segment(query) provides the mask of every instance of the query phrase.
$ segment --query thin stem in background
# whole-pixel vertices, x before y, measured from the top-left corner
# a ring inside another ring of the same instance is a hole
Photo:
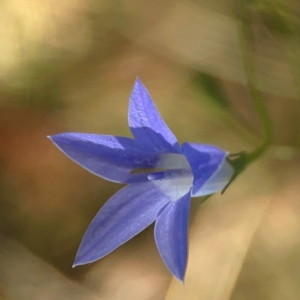
[[[295,89],[296,95],[298,102],[299,119],[298,130],[298,134],[295,147],[300,147],[300,70],[297,68],[300,68],[300,50],[298,54],[297,51],[298,46],[297,43],[292,39],[294,38],[290,38],[287,42],[286,48],[287,50],[287,54],[289,61],[293,82]]]
[[[242,152],[228,157],[228,159],[233,166],[235,171],[230,181],[222,192],[223,194],[228,187],[237,177],[240,174],[253,162],[265,153],[265,151],[272,145],[272,125],[265,102],[264,95],[258,87],[255,68],[255,62],[254,51],[255,47],[254,38],[252,31],[252,27],[251,12],[248,11],[246,7],[242,5],[241,0],[236,0],[237,6],[239,39],[241,51],[242,60],[245,72],[247,82],[247,86],[249,90],[253,104],[258,114],[260,120],[263,139],[262,144],[256,148],[256,149],[249,153]]]
[[[238,26],[240,47],[241,49],[241,54],[247,82],[247,86],[249,90],[254,107],[258,114],[260,120],[263,140],[263,144],[248,155],[249,163],[253,161],[259,157],[269,148],[272,143],[272,125],[265,102],[265,98],[258,85],[255,69],[255,45],[254,38],[252,30],[252,23],[251,12],[237,0]]]

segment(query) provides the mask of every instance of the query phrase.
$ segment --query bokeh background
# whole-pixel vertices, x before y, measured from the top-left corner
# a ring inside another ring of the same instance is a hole
[[[188,300],[294,300],[300,298],[300,81],[300,3],[296,0],[240,0],[238,6],[234,0],[154,0],[150,1],[134,0],[1,0],[0,5],[0,294],[0,299],[19,300],[77,299]],[[90,221],[105,201],[119,189],[120,185],[107,182],[87,172],[67,159],[45,136],[66,131],[71,131],[131,136],[127,124],[127,108],[129,96],[136,76],[140,77],[151,93],[162,115],[179,140],[215,144],[231,152],[248,151],[259,145],[261,140],[260,123],[249,94],[240,50],[238,28],[243,21],[239,8],[252,17],[251,23],[247,22],[254,35],[257,87],[261,89],[273,124],[274,144],[264,156],[242,173],[223,195],[217,194],[199,207],[200,199],[194,199],[191,214],[189,262],[184,286],[173,279],[160,258],[155,246],[151,227],[105,258],[93,264],[72,269],[72,264],[82,236]]]

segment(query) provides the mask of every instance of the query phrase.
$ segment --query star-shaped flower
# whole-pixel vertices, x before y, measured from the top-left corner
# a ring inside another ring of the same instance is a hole
[[[93,262],[105,256],[132,238],[155,221],[154,237],[161,257],[172,274],[183,282],[187,263],[188,249],[188,221],[191,197],[205,196],[221,190],[227,185],[233,174],[233,169],[226,159],[228,153],[212,145],[189,143],[184,143],[180,146],[176,138],[164,122],[157,110],[148,92],[138,78],[130,98],[128,118],[130,128],[134,138],[105,135],[78,133],[61,133],[50,137],[53,143],[71,159],[89,171],[107,180],[128,185],[111,197],[100,210],[90,224],[83,238],[75,260],[74,266]]]

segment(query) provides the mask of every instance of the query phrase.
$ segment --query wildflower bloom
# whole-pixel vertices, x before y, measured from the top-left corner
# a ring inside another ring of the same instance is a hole
[[[191,197],[197,197],[211,194],[221,190],[227,185],[233,174],[233,169],[226,159],[228,153],[216,147],[204,144],[184,143],[180,146],[176,138],[164,122],[157,110],[148,92],[138,78],[130,98],[128,120],[134,139],[116,136],[80,133],[65,133],[49,136],[53,143],[72,160],[94,174],[113,182],[128,184],[109,199],[95,216],[84,235],[75,260],[74,266],[93,262],[105,256],[155,222],[154,237],[160,254],[167,267],[174,276],[183,281],[187,263],[188,249],[187,245],[188,227],[188,220]]]

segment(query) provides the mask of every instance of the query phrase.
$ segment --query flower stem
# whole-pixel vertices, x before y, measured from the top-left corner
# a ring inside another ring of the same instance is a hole
[[[238,153],[228,156],[228,160],[234,168],[234,173],[231,179],[222,192],[223,193],[234,180],[253,162],[265,153],[265,151],[272,145],[272,125],[265,102],[265,98],[258,86],[255,68],[255,62],[254,49],[255,47],[254,38],[251,26],[252,26],[251,13],[241,2],[243,0],[236,0],[237,8],[239,34],[239,38],[242,60],[247,82],[247,86],[249,90],[253,104],[260,120],[263,140],[261,145],[249,153],[243,152]],[[207,200],[208,200],[211,195],[204,197],[201,204]]]
[[[255,49],[254,51],[255,45],[254,38],[251,26],[252,26],[252,22],[251,13],[244,5],[240,3],[242,0],[236,0],[239,26],[239,38],[241,53],[242,60],[246,77],[247,84],[254,107],[258,114],[260,120],[263,140],[262,145],[249,154],[249,163],[253,161],[259,157],[269,148],[272,143],[272,125],[265,102],[264,96],[260,89],[258,88],[258,84],[255,69],[255,55],[254,57]]]
[[[255,63],[254,50],[254,38],[251,27],[252,23],[251,14],[247,8],[240,3],[243,0],[236,0],[239,25],[239,39],[241,50],[241,54],[247,82],[247,86],[249,90],[253,104],[258,114],[261,124],[263,140],[262,144],[249,153],[243,152],[232,155],[228,159],[234,168],[235,171],[230,181],[222,192],[223,194],[230,184],[253,162],[266,152],[265,151],[272,145],[272,125],[265,102],[264,95],[258,87],[255,69],[254,67]]]

